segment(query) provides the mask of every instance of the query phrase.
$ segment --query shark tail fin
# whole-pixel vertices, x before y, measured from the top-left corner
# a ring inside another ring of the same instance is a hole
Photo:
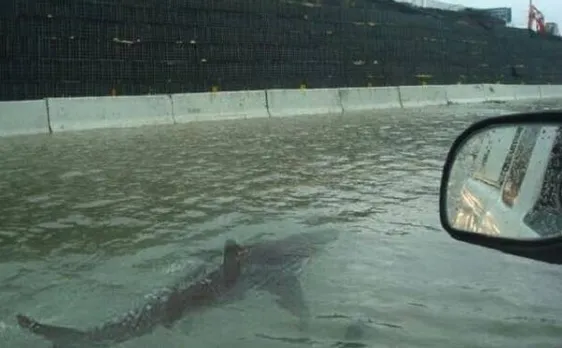
[[[58,347],[57,342],[78,339],[83,339],[87,336],[86,332],[75,329],[50,325],[42,324],[27,316],[21,315],[17,315],[17,321],[19,326],[35,334],[42,336],[47,339],[54,343],[54,347]]]

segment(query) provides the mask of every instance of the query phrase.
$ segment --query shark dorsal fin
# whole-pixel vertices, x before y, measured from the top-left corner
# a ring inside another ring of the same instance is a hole
[[[245,249],[236,242],[236,241],[232,239],[228,239],[225,243],[223,253],[223,274],[226,285],[236,281],[241,271],[240,258],[241,252]]]

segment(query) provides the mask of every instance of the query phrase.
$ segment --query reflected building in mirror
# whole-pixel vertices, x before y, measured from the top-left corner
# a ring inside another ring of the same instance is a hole
[[[458,153],[451,173],[447,206],[451,227],[470,232],[519,239],[538,239],[562,234],[562,134],[560,127],[551,125],[514,125],[486,129],[477,135],[479,148],[473,166],[467,171],[463,154],[473,152],[469,142]],[[462,178],[462,183],[456,182],[459,178]]]

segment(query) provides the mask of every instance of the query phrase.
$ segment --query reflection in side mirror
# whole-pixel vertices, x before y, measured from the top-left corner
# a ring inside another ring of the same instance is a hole
[[[464,141],[459,144],[456,150],[449,155],[450,171],[446,182],[442,182],[441,213],[442,223],[446,229],[500,237],[515,240],[538,240],[562,235],[562,114],[559,121],[544,123],[530,122],[492,123],[473,132],[464,134]]]

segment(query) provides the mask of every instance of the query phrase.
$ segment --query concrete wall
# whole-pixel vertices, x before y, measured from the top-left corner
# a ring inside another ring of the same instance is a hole
[[[82,98],[47,98],[47,104],[52,132],[57,132],[69,130],[80,130],[100,128],[118,128],[162,124],[173,124],[172,105],[169,95],[151,95],[149,96],[90,97]]]
[[[453,85],[445,87],[448,102],[456,104],[461,103],[481,103],[487,101],[487,91],[485,85],[481,84],[477,84],[475,85]]]
[[[357,112],[361,112],[378,109],[399,108],[401,107],[400,95],[398,87],[378,87],[374,88],[340,88],[340,98],[344,113]]]
[[[562,93],[562,86],[560,85],[541,85],[539,86],[541,93],[541,97],[542,99],[551,98],[559,98]]]
[[[49,123],[47,109],[45,100],[31,100],[28,101],[0,102],[0,136],[6,136],[15,135],[49,133]]]
[[[299,89],[297,90],[267,90],[268,109],[271,117],[297,116],[308,115],[317,115],[340,114],[344,113],[338,89]]]
[[[132,127],[148,125],[182,123],[196,121],[277,117],[326,114],[344,115],[349,113],[392,108],[405,108],[464,103],[479,103],[493,101],[535,100],[551,98],[562,98],[562,85],[521,85],[477,84],[472,85],[418,86],[322,89],[248,91],[139,96],[71,98],[49,98],[44,100],[5,102],[0,102],[0,136],[44,133],[101,128]]]
[[[219,120],[226,119],[240,119],[268,117],[268,113],[266,95],[265,91],[237,91],[235,92],[176,94],[171,95],[173,106],[174,118],[176,123],[184,123],[194,121]]]
[[[536,85],[521,85],[514,89],[514,96],[515,100],[527,100],[540,99],[541,95],[540,86]]]
[[[401,105],[405,108],[412,107],[421,107],[437,105],[448,105],[447,94],[447,86],[400,86],[399,88]]]
[[[486,96],[487,101],[502,101],[506,102],[515,100],[515,90],[523,85],[512,85],[490,84],[484,84]]]

